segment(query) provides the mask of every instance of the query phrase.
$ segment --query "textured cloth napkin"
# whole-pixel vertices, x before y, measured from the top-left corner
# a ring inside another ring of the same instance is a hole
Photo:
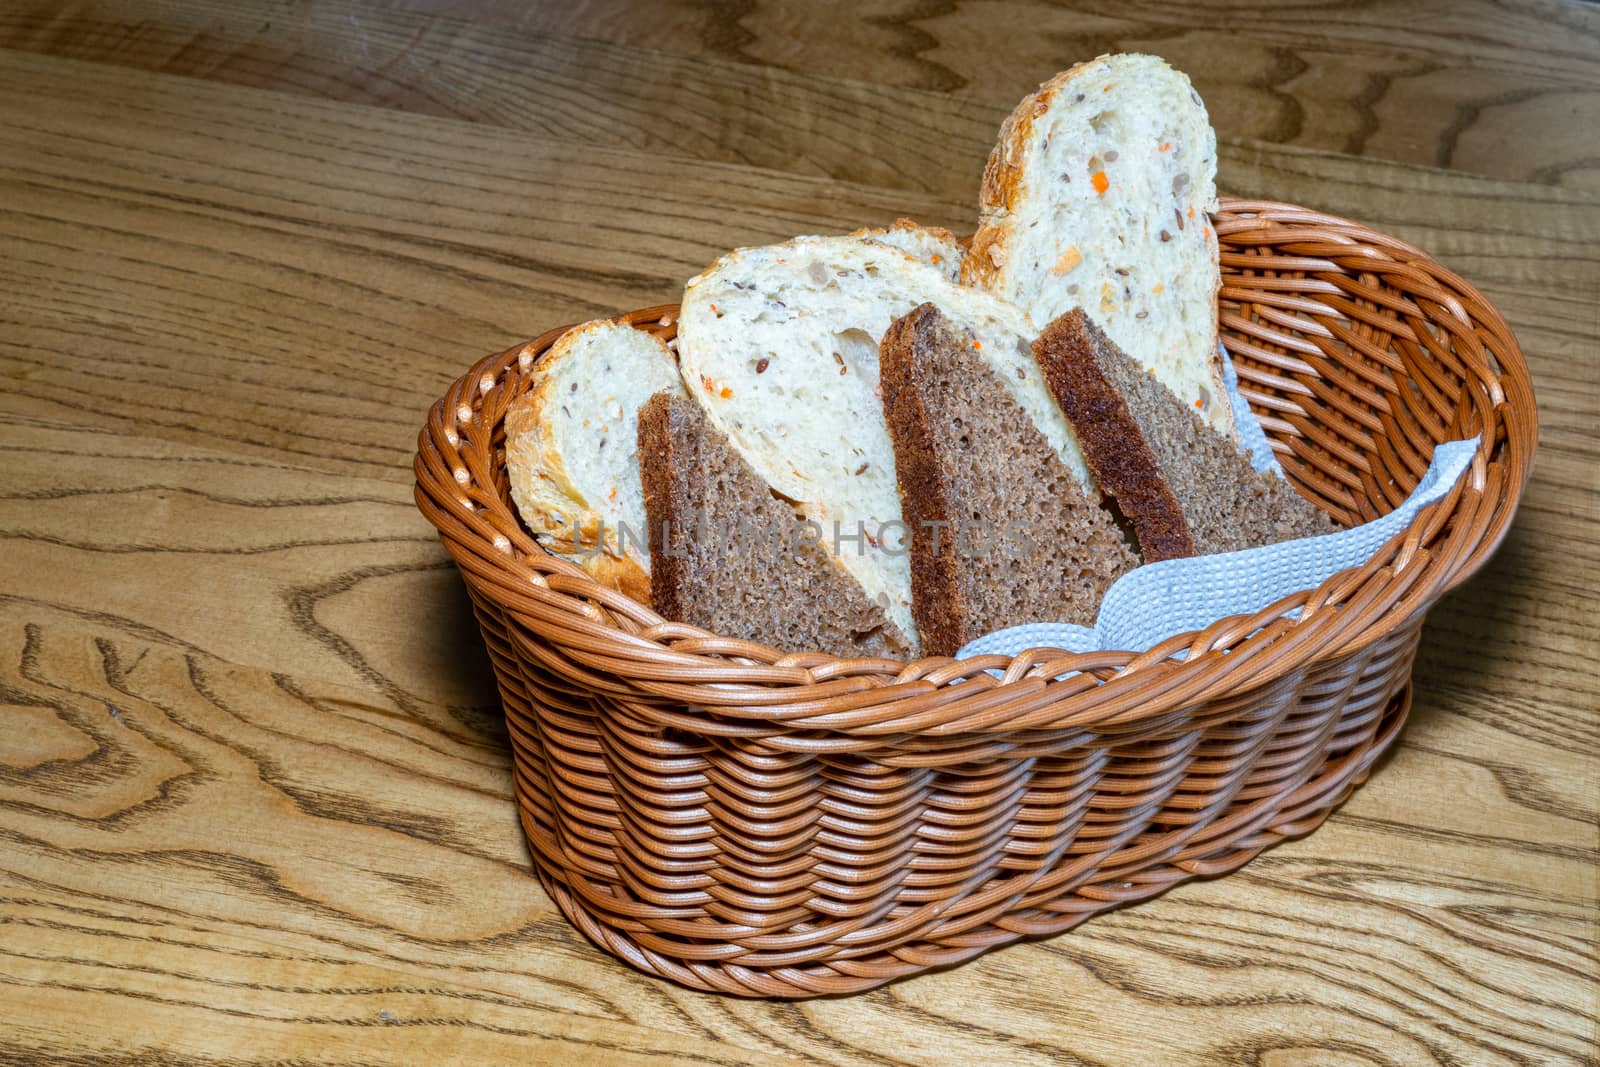
[[[1438,444],[1424,478],[1399,508],[1369,523],[1335,533],[1283,542],[1250,550],[1158,562],[1133,569],[1121,577],[1104,595],[1094,627],[1044,621],[1007,628],[974,639],[957,652],[957,658],[988,654],[1016,655],[1027,649],[1045,647],[1077,652],[1120,650],[1142,652],[1172,636],[1204,628],[1225,616],[1254,613],[1297,591],[1315,588],[1337,571],[1362,564],[1394,536],[1406,528],[1421,508],[1445,496],[1471,463],[1479,438]],[[1240,439],[1258,470],[1282,473],[1258,422],[1239,392],[1236,373],[1224,353],[1225,382]]]

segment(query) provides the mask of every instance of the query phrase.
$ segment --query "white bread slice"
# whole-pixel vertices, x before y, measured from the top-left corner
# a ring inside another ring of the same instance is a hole
[[[903,548],[909,531],[890,526],[885,547],[846,541],[862,523],[870,534],[902,519],[893,450],[881,403],[878,346],[893,320],[930,301],[974,336],[986,361],[1070,470],[1091,493],[1093,482],[1073,430],[1052,397],[1031,351],[1032,325],[1019,309],[984,292],[952,284],[938,269],[877,241],[846,237],[799,237],[784,244],[733,251],[687,285],[680,314],[678,351],[683,378],[714,424],[773,490],[796,502],[802,516],[823,528],[825,545],[832,549],[835,520],[841,525],[838,561],[914,643],[910,565]]]
[[[851,233],[851,237],[873,240],[898,248],[914,258],[937,268],[951,281],[959,284],[965,251],[951,232],[939,227],[927,227],[906,218],[899,218],[889,227],[864,228]]]
[[[638,410],[651,396],[664,389],[684,396],[674,356],[661,341],[643,330],[599,319],[571,329],[534,365],[532,387],[512,404],[506,413],[506,459],[512,496],[526,525],[552,552],[574,560],[597,580],[648,604],[650,597],[648,535],[637,447]]]
[[[1218,246],[1208,213],[1216,210],[1216,143],[1204,106],[1187,77],[1152,55],[1107,55],[1078,65],[1044,83],[1006,119],[985,171],[980,202],[981,223],[964,263],[963,280],[1021,305],[1039,328],[1080,305],[1125,353],[1153,374],[1220,433],[1234,435],[1217,346],[1216,296],[1220,283]]]

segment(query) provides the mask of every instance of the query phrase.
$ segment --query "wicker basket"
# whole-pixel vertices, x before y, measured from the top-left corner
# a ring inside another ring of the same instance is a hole
[[[642,970],[697,988],[770,998],[845,993],[958,961],[1020,938],[1058,933],[1104,910],[1147,899],[1186,879],[1232,871],[1271,845],[1313,829],[1360,784],[1401,727],[1410,702],[1409,674],[1425,611],[1485,561],[1506,534],[1536,447],[1536,416],[1529,372],[1506,322],[1476,291],[1414,247],[1347,221],[1288,205],[1225,199],[1215,222],[1223,253],[1219,321],[1245,390],[1296,485],[1345,524],[1369,520],[1399,504],[1424,472],[1436,442],[1482,434],[1482,447],[1462,482],[1367,563],[1251,617],[1232,617],[1144,652],[1059,653],[906,663],[780,651],[671,623],[540,549],[521,526],[507,495],[502,416],[559,330],[479,363],[433,407],[416,456],[417,502],[460,567],[495,667],[514,749],[517,796],[538,874],[565,914],[594,941]],[[638,311],[620,320],[670,337],[674,307]]]

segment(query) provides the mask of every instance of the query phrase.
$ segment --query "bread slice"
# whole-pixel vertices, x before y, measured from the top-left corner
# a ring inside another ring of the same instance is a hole
[[[1072,421],[1102,491],[1113,497],[1134,529],[1147,561],[1239,550],[1290,539],[1333,532],[1337,528],[1330,517],[1299,495],[1285,478],[1255,470],[1235,440],[1216,431],[1151,375],[1133,362],[1079,308],[1052,322],[1035,342],[1034,350],[1053,392]]]
[[[938,269],[953,283],[959,283],[965,251],[951,232],[940,227],[926,227],[906,218],[899,218],[892,226],[860,229],[849,235],[854,238],[874,240],[900,249],[909,255]]]
[[[574,560],[599,582],[648,602],[650,561],[637,446],[637,412],[646,399],[660,391],[685,396],[673,354],[653,334],[601,319],[569,330],[534,366],[532,387],[509,407],[505,418],[507,466],[512,497],[528,529],[552,552]]]
[[[911,529],[911,569],[914,614],[925,655],[950,655],[971,640],[994,630],[1027,622],[1061,621],[1092,625],[1104,590],[1139,561],[1109,514],[1066,466],[1023,408],[1009,394],[974,346],[975,336],[927,302],[892,324],[881,347],[883,402],[894,450],[905,521]]]
[[[985,171],[980,202],[981,223],[963,267],[963,279],[1021,305],[1039,327],[1082,305],[1128,355],[1148,370],[1222,434],[1232,434],[1231,410],[1226,402],[1217,343],[1216,298],[1220,283],[1218,244],[1207,213],[1216,210],[1216,144],[1203,104],[1186,77],[1152,55],[1111,55],[1076,66],[1039,86],[1006,120]]]
[[[1093,484],[1069,423],[1050,394],[1029,347],[1034,328],[1019,309],[986,293],[954,285],[938,270],[878,241],[847,237],[800,237],[784,244],[739,250],[720,260],[685,287],[677,348],[685,383],[733,447],[774,490],[799,503],[803,516],[822,527],[826,544],[871,599],[887,597],[889,619],[915,643],[910,566],[896,523],[902,519],[893,452],[879,397],[879,344],[891,322],[924,302],[933,301],[972,332],[983,357],[1015,401],[1020,404],[1070,471],[1086,486]]]
[[[912,651],[908,638],[889,621],[881,605],[872,601],[802,524],[791,506],[773,495],[765,483],[710,424],[701,407],[682,397],[663,392],[652,397],[638,413],[643,497],[651,531],[653,607],[665,617],[698,626],[722,636],[744,638],[787,650],[819,650],[845,657],[904,657]]]

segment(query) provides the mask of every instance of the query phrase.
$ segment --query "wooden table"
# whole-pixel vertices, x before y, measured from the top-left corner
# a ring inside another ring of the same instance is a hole
[[[1595,1062],[1597,1048],[1600,744],[1596,587],[1600,532],[1600,7],[1542,0],[1202,5],[888,2],[588,3],[139,0],[68,5],[13,0],[0,4],[0,644],[0,1061],[97,1063],[612,1062],[1473,1064]],[[1222,187],[1347,214],[1424,246],[1484,290],[1512,321],[1536,376],[1543,434],[1536,472],[1508,542],[1482,574],[1436,609],[1423,640],[1411,724],[1377,776],[1321,829],[1220,880],[1190,885],[1070,933],[850,999],[758,1004],[688,992],[615,963],[568,927],[533,878],[512,801],[507,740],[461,583],[411,499],[410,453],[426,407],[473,359],[561,323],[675,299],[682,282],[726,248],[909,216],[970,230],[980,167],[1002,115],[1032,84],[1074,60],[1112,49],[1159,51],[1195,77],[1220,131]]]

